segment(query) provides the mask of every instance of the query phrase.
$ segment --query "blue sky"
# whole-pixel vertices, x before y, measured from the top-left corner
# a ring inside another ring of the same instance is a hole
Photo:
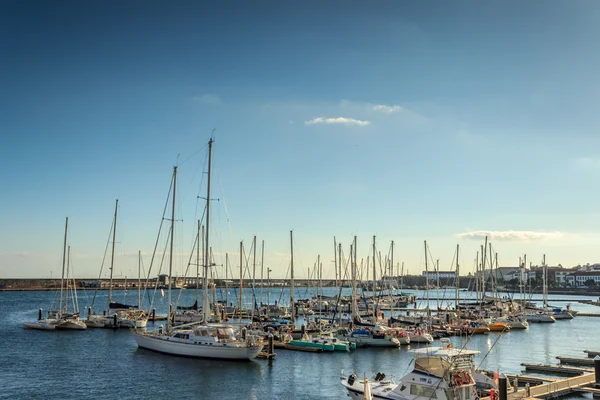
[[[600,113],[599,3],[591,1],[415,2],[162,2],[83,2],[3,1],[0,14],[0,103],[2,179],[0,249],[1,277],[49,277],[60,269],[64,217],[69,216],[74,275],[89,278],[98,274],[111,222],[115,199],[119,198],[117,274],[137,274],[135,256],[140,249],[148,266],[174,164],[180,163],[176,272],[185,269],[195,224],[202,211],[196,196],[205,192],[206,144],[215,128],[214,160],[213,249],[221,265],[226,252],[237,272],[239,242],[243,239],[247,253],[254,235],[265,242],[265,265],[278,277],[285,277],[289,262],[289,230],[294,231],[297,276],[305,277],[320,254],[325,276],[333,276],[333,237],[343,244],[345,256],[354,235],[358,236],[358,258],[369,257],[373,234],[384,256],[395,241],[395,262],[404,262],[406,270],[415,274],[424,269],[423,241],[427,239],[433,259],[440,259],[440,269],[450,269],[457,242],[461,245],[461,271],[473,270],[477,251],[488,234],[501,265],[516,265],[523,253],[536,265],[545,253],[549,264],[569,266],[597,262],[600,220],[597,202],[600,171]]]

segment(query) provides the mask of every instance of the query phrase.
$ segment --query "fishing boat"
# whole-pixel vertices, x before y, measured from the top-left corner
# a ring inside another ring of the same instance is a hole
[[[171,318],[167,318],[167,327],[163,331],[162,326],[156,331],[148,331],[134,330],[134,336],[138,347],[170,355],[237,360],[247,360],[256,358],[261,351],[264,344],[261,336],[248,333],[245,328],[234,330],[233,326],[221,324],[209,324],[210,316],[210,308],[207,290],[202,290],[202,309],[204,313],[203,323],[196,325],[182,325],[176,328],[171,327]],[[168,315],[171,316],[171,295],[173,260],[174,253],[173,248],[176,219],[175,215],[177,172],[177,166],[174,166],[172,182],[172,199],[170,242],[168,299],[169,309]],[[209,240],[211,164],[213,138],[208,141],[208,171],[206,205],[206,224],[205,249],[210,249]],[[208,269],[210,264],[209,251],[205,251],[204,258],[204,273],[203,288],[208,288]]]
[[[359,381],[356,374],[341,378],[341,383],[347,391],[350,398],[358,400],[365,398],[365,393],[377,399],[392,399],[415,400],[419,398],[443,400],[466,400],[478,398],[474,373],[473,357],[478,351],[459,349],[449,348],[426,348],[413,351],[415,357],[412,371],[401,378],[399,383],[395,383],[392,379],[386,379],[386,373],[377,372],[372,381],[363,380]]]

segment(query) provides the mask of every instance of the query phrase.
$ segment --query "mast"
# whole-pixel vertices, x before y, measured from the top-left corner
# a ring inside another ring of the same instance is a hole
[[[393,268],[393,264],[394,246],[394,242],[392,239],[391,244],[391,249],[390,266],[389,277],[392,278],[394,277]],[[391,281],[393,282],[396,280],[394,279]],[[397,286],[397,282],[396,284],[393,286]],[[388,289],[389,290],[390,290],[389,286]],[[388,281],[389,283],[389,278]]]
[[[315,277],[318,279],[318,287],[316,292],[318,297],[319,301],[322,301],[322,287],[321,285],[322,271],[320,259],[320,255],[318,255],[317,262],[317,266],[316,264],[317,269],[315,270],[315,274],[319,274]]]
[[[229,294],[227,285],[228,283],[228,272],[229,264],[228,253],[226,253],[225,272],[225,309],[226,307],[226,310],[229,305],[228,298],[228,294]]]
[[[340,291],[338,295],[338,304],[340,303],[341,297],[341,293],[342,289],[343,281],[341,274],[341,269],[340,271],[340,279],[339,283],[340,287]],[[342,243],[338,244],[338,257],[339,263],[341,266],[342,262],[342,256],[341,258],[342,252],[341,248],[341,244]],[[339,313],[340,317],[340,324],[341,326],[342,318],[342,312]]]
[[[207,194],[206,201],[206,228],[204,252],[204,267],[205,271],[203,283],[203,311],[204,315],[203,320],[206,324],[210,318],[210,308],[208,302],[208,275],[210,259],[209,254],[209,248],[210,216],[210,201],[211,179],[211,171],[212,151],[213,139],[212,136],[208,143],[209,146],[208,159]]]
[[[118,201],[116,198],[113,227],[113,236],[111,256],[110,276],[109,291],[108,301],[109,305],[109,311],[110,309],[110,304],[112,301],[113,274],[114,263],[115,243],[117,219]]]
[[[67,239],[68,221],[68,217],[66,217],[65,227],[64,242],[63,248],[62,263],[61,287],[60,298],[59,314],[59,318],[61,318],[63,313],[63,291],[64,279],[65,269],[66,255]]]
[[[373,245],[372,243],[373,251],[373,267],[372,265],[373,273],[373,284],[372,288],[373,298],[373,323],[375,324],[377,321],[377,303],[375,300],[376,294],[377,296],[376,287],[377,286],[376,279],[376,237],[374,234],[373,239]]]
[[[543,296],[544,312],[547,312],[547,268],[545,260],[545,254],[543,254],[543,259],[542,263],[543,271]]]
[[[427,304],[426,308],[427,310],[427,314],[428,318],[430,316],[429,301],[429,282],[428,265],[427,258],[428,260],[427,253],[427,246],[426,239],[424,242],[425,260],[426,283],[426,294]]]
[[[293,247],[293,231],[290,231],[290,247],[291,251],[290,272],[291,276],[290,285],[290,293],[291,309],[290,307],[292,320],[293,322],[295,318],[294,295],[294,280]]]
[[[353,324],[355,319],[358,315],[356,304],[356,282],[357,268],[356,249],[356,245],[357,237],[355,236],[350,248],[351,266],[351,276],[352,280],[351,289],[351,310],[353,319],[351,323]]]
[[[141,310],[141,252],[139,249],[138,254],[138,311]]]
[[[170,244],[169,271],[168,298],[168,307],[167,328],[167,332],[171,331],[170,330],[171,318],[171,299],[172,277],[173,251],[174,236],[175,214],[175,204],[176,190],[177,166],[174,166],[173,179],[172,213],[171,216],[172,225],[171,223]],[[115,226],[116,224],[116,212],[115,214]],[[111,278],[112,276],[112,266],[111,268]],[[113,243],[113,250],[114,248],[114,241]]]
[[[460,318],[460,310],[459,312],[460,306],[459,308],[460,300],[460,278],[459,257],[459,244],[457,244],[456,257],[456,278],[457,276],[456,283],[457,288],[456,293],[456,309],[458,310],[459,316]]]
[[[243,241],[241,241],[240,244],[240,260],[239,258],[240,264],[240,281],[239,285],[240,289],[239,294],[239,311],[240,323],[242,319],[243,296]]]
[[[201,222],[202,221],[198,220],[197,232],[196,267],[196,291],[195,296],[196,312],[199,308],[199,304],[198,302],[199,300],[199,279],[200,257],[200,253],[201,231]]]
[[[253,239],[253,246],[252,244],[253,252],[253,264],[252,285],[252,313],[251,311],[252,320],[254,320],[254,314],[256,307],[256,293],[255,289],[256,267],[256,236],[254,236]]]
[[[336,289],[338,285],[338,278],[337,259],[337,251],[336,238],[334,237],[334,262],[335,280],[335,285]],[[341,276],[340,279],[341,281]]]
[[[70,257],[70,246],[71,245],[67,246],[67,259],[66,264],[65,295],[65,313],[67,313],[68,308],[69,296],[70,286],[69,277]]]
[[[264,275],[264,240],[262,240],[261,245],[261,270],[260,287],[261,285],[260,292],[260,302],[262,305],[263,299],[263,293],[264,279],[263,281]],[[259,314],[260,316],[260,312],[259,310]]]

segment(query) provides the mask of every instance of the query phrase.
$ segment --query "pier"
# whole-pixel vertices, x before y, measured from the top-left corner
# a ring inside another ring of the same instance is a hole
[[[576,392],[592,393],[594,398],[600,399],[600,355],[596,355],[594,359],[588,358],[576,358],[557,356],[560,361],[572,359],[576,362],[580,362],[584,360],[594,366],[593,370],[589,368],[567,367],[559,365],[528,364],[522,363],[521,365],[527,369],[545,373],[569,373],[579,375],[565,379],[545,378],[518,375],[503,375],[499,378],[498,387],[499,393],[493,396],[483,398],[480,400],[515,400],[529,398],[547,399],[559,397]],[[522,389],[515,387],[513,392],[507,392],[509,379],[514,382],[515,377],[521,383],[527,383],[526,387]],[[591,351],[585,350],[586,354],[595,353]],[[539,383],[534,386],[529,387],[529,384]]]

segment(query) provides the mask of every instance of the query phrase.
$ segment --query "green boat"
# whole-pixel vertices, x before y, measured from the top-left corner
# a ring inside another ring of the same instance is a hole
[[[321,350],[325,351],[335,351],[335,345],[329,341],[326,342],[317,338],[318,339],[300,340],[292,340],[288,343],[294,346],[317,348],[323,349]]]

